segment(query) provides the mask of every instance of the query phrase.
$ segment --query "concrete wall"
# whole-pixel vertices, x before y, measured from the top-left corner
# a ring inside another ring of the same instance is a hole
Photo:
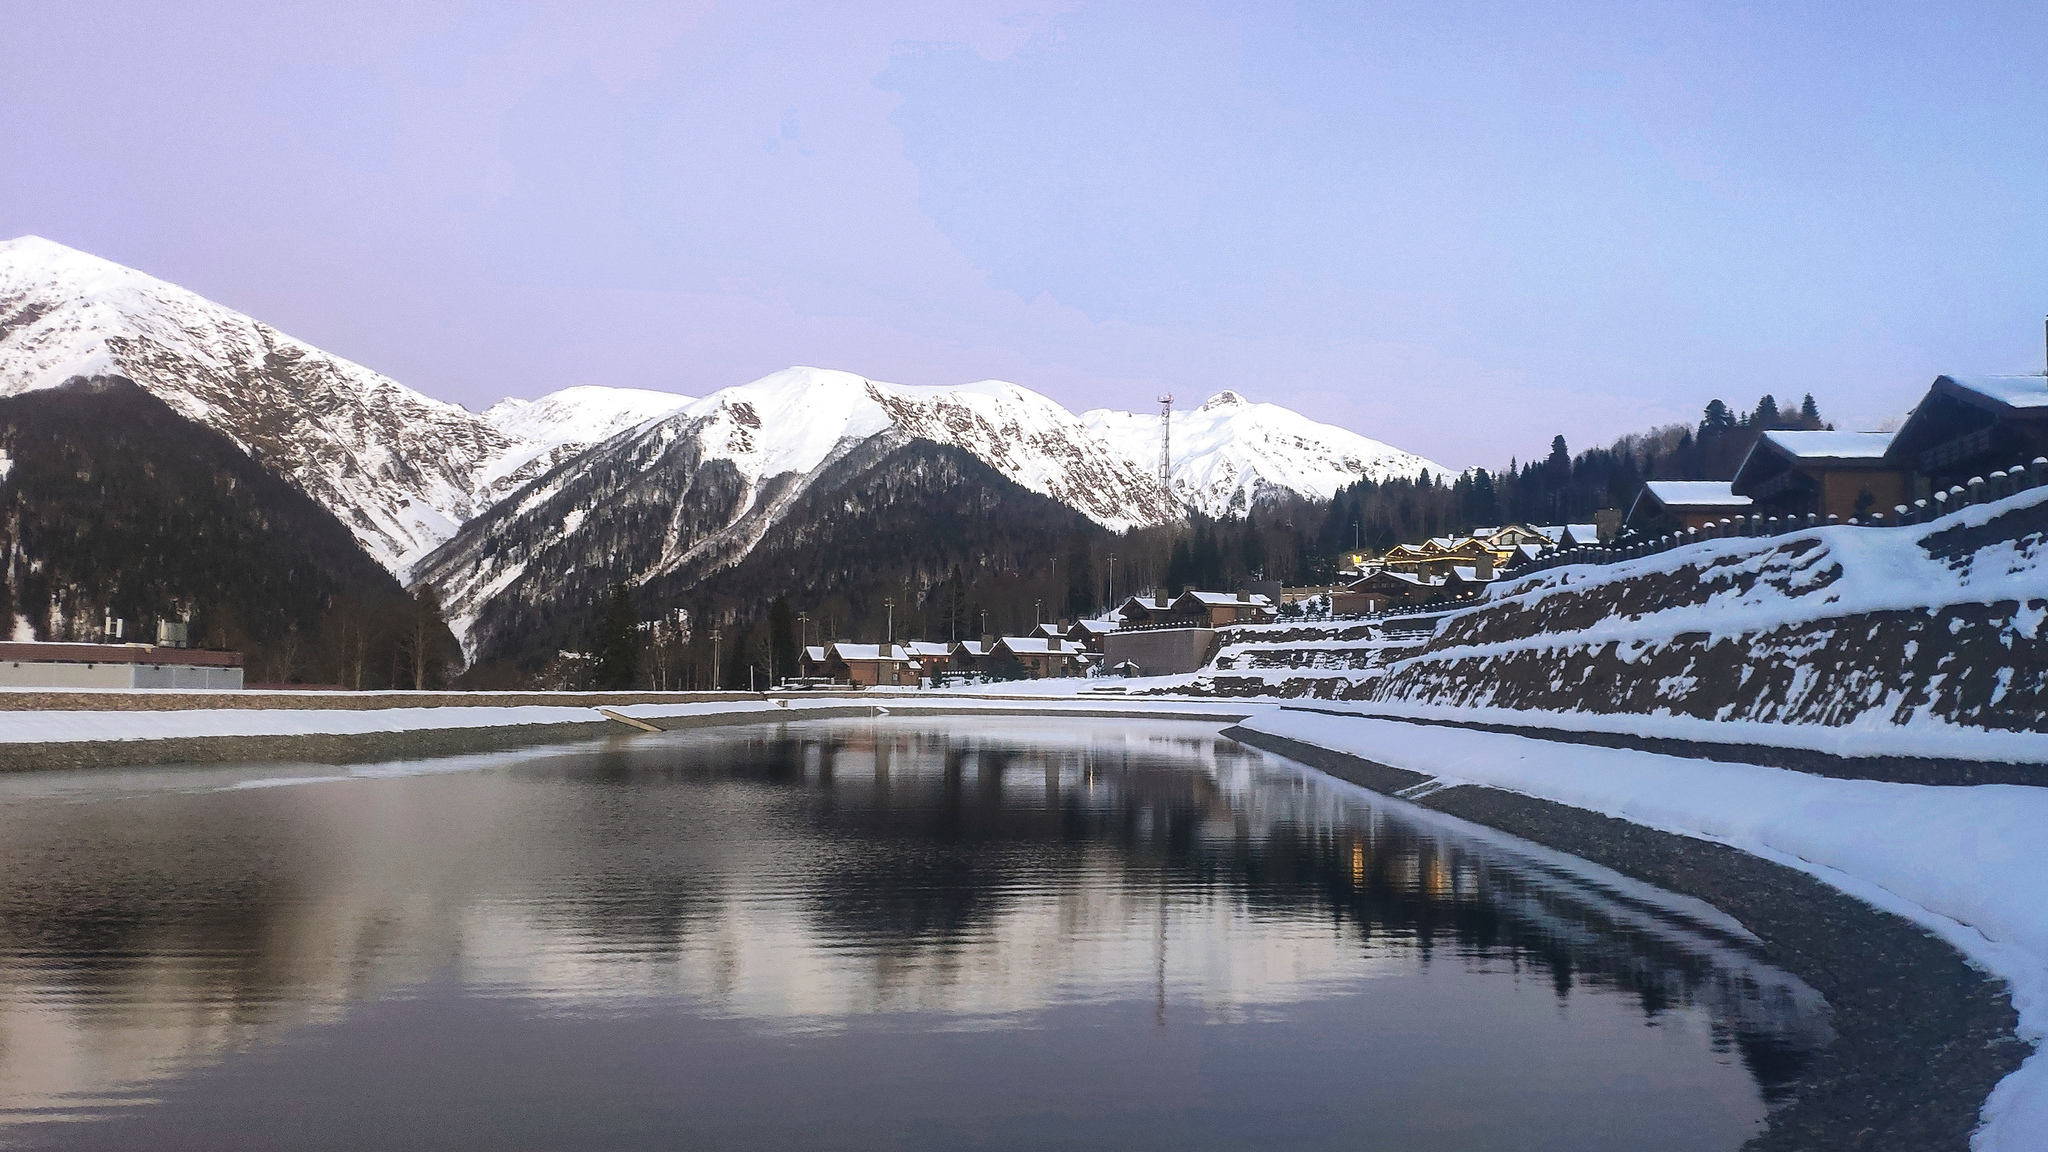
[[[1207,663],[1217,648],[1216,630],[1211,628],[1173,628],[1167,629],[1111,632],[1105,638],[1105,667],[1112,667],[1127,662],[1136,664],[1144,675],[1171,675],[1197,671]]]
[[[95,689],[170,688],[183,689],[242,689],[245,675],[241,667],[109,662],[0,661],[0,687]]]

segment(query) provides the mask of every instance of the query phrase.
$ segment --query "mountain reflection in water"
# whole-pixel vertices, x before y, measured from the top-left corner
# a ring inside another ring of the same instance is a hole
[[[1820,997],[1759,958],[1742,929],[1717,912],[1577,862],[1328,781],[1188,723],[899,720],[700,730],[591,746],[347,770],[279,767],[21,777],[0,785],[0,1143],[77,1147],[152,1146],[351,1147],[463,1118],[458,1147],[701,1146],[1234,1146],[1540,1147],[1737,1147],[1828,1032]]]

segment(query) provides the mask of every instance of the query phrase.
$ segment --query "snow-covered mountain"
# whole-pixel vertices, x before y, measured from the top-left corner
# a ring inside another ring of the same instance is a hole
[[[1025,491],[1051,498],[1111,530],[1163,523],[1190,507],[1212,515],[1234,514],[1286,492],[1325,498],[1352,481],[1444,471],[1432,462],[1270,404],[1253,404],[1228,391],[1174,418],[1172,495],[1158,485],[1159,421],[1152,415],[1097,410],[1080,417],[1029,388],[993,381],[944,388],[891,385],[844,372],[799,366],[698,399],[645,389],[575,387],[535,400],[507,400],[480,414],[432,398],[175,285],[39,237],[0,242],[0,396],[51,388],[77,376],[125,376],[197,423],[213,428],[335,514],[377,561],[402,578],[425,577],[441,588],[460,619],[475,619],[487,601],[524,579],[535,556],[582,556],[579,542],[627,491],[666,519],[635,526],[633,574],[648,579],[737,563],[818,480],[859,450],[863,468],[916,441],[965,452]]]
[[[859,448],[872,456],[917,440],[962,449],[1026,490],[1052,498],[1115,530],[1163,522],[1174,515],[1148,471],[1090,434],[1077,416],[1044,396],[1010,383],[989,382],[954,388],[920,388],[886,384],[837,370],[797,367],[710,395],[576,456],[485,513],[420,565],[419,575],[439,587],[459,636],[474,648],[472,629],[499,596],[537,601],[560,574],[545,569],[565,563],[609,563],[636,583],[736,562],[837,464]],[[651,518],[628,540],[614,540],[603,519],[632,515]]]
[[[691,398],[637,389],[574,387],[534,401],[509,400],[480,415],[435,399],[168,282],[36,236],[0,242],[0,396],[51,388],[79,375],[128,377],[188,418],[219,431],[337,515],[377,561],[398,575],[496,499],[569,456],[638,422],[687,404]]]
[[[1174,411],[1171,420],[1171,477],[1177,503],[1211,516],[1241,515],[1260,502],[1286,491],[1325,499],[1360,479],[1414,478],[1424,471],[1443,476],[1447,471],[1441,465],[1342,428],[1317,422],[1275,404],[1249,402],[1233,391],[1223,391],[1193,411]],[[1159,416],[1098,409],[1082,414],[1084,425],[1121,454],[1157,469],[1163,428]]]
[[[186,417],[221,432],[338,516],[381,564],[395,571],[440,542],[478,511],[476,479],[484,465],[513,447],[487,420],[458,406],[431,399],[369,369],[325,352],[173,284],[31,235],[0,243],[0,396],[53,387],[75,376],[121,376],[132,380]]]

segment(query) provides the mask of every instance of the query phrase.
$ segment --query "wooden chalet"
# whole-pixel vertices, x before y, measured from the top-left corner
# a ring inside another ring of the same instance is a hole
[[[827,672],[829,661],[829,646],[808,646],[803,649],[799,662],[799,677],[808,680],[818,680],[829,679]]]
[[[1673,529],[1700,528],[1724,518],[1750,515],[1756,510],[1750,497],[1734,494],[1729,483],[1717,481],[1648,481],[1630,509],[1626,522],[1629,527],[1648,534],[1655,534]]]
[[[1383,568],[1367,574],[1331,594],[1331,611],[1339,615],[1377,614],[1391,609],[1424,603],[1442,595],[1438,582],[1410,571]]]
[[[1267,622],[1277,618],[1277,607],[1268,596],[1244,591],[1233,593],[1207,592],[1188,590],[1173,602],[1173,617],[1178,620],[1184,620],[1195,626],[1220,627],[1233,624]]]
[[[947,674],[954,670],[952,662],[954,646],[943,642],[914,641],[903,645],[917,663],[920,676],[926,678]]]
[[[1080,667],[1076,652],[1063,639],[1039,636],[1005,637],[995,640],[992,656],[999,661],[1006,655],[1014,658],[1035,678],[1055,678],[1075,675]]]
[[[1924,497],[1928,491],[1965,483],[1968,479],[2048,455],[2048,375],[1964,376],[1940,376],[1891,441],[1888,457],[1893,465],[1919,479],[1914,496]]]
[[[1417,545],[1396,545],[1381,558],[1382,567],[1426,577],[1439,578],[1448,574],[1455,566],[1479,567],[1490,575],[1497,558],[1495,550],[1484,541],[1476,538],[1435,537]]]
[[[1131,596],[1112,613],[1122,628],[1141,627],[1169,623],[1173,610],[1173,600],[1162,591],[1150,596]]]
[[[1078,650],[1099,655],[1104,651],[1104,637],[1118,627],[1118,620],[1112,617],[1097,619],[1084,619],[1075,621],[1066,632],[1065,639]]]
[[[916,687],[920,681],[916,662],[905,646],[892,644],[869,644],[835,643],[827,647],[825,677],[844,681],[856,687]]]
[[[1739,467],[1730,492],[1753,500],[1757,514],[1777,516],[1818,514],[1845,520],[1878,512],[1889,514],[1896,505],[1908,502],[1908,475],[1888,455],[1894,436],[1889,433],[1794,430],[1770,430],[1761,434]]]
[[[972,673],[982,671],[993,652],[994,642],[991,637],[980,640],[958,641],[953,644],[949,656],[949,670],[956,673]]]

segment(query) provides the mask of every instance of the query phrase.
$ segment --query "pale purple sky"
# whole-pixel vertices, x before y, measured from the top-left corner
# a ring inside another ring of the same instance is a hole
[[[2048,7],[2035,4],[1604,5],[900,3],[287,5],[214,0],[206,4],[16,5],[0,38],[0,235],[40,234],[178,282],[431,394],[473,406],[587,382],[704,393],[801,362],[913,385],[1009,378],[1078,408],[1147,407],[1162,389],[1194,402],[1227,386],[1460,466],[1530,456],[1561,431],[1579,448],[1657,422],[1694,418],[1706,399],[1813,393],[1844,426],[1870,426],[1903,410],[1938,372],[2041,371],[2048,276]]]

